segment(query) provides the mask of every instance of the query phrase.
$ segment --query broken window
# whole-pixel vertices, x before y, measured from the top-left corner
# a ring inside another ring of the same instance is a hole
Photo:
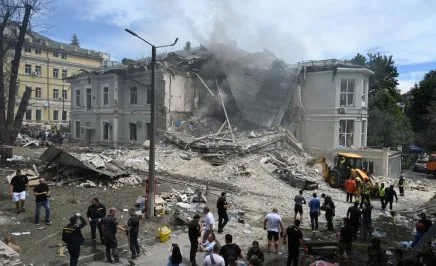
[[[129,123],[130,136],[130,140],[132,141],[136,141],[137,139],[137,124],[135,123]]]
[[[366,120],[362,120],[361,131],[361,146],[364,147],[366,146],[366,125],[367,121]]]
[[[103,140],[108,140],[109,138],[109,122],[103,122]]]
[[[103,105],[108,105],[109,94],[109,90],[108,87],[104,87],[103,90]]]
[[[31,109],[27,109],[26,112],[26,120],[32,120],[32,110]]]
[[[41,121],[41,111],[42,110],[38,109],[36,111],[36,121]]]
[[[58,110],[54,110],[53,113],[53,119],[54,121],[58,121],[59,119],[59,111]]]
[[[340,106],[343,107],[354,107],[354,99],[355,85],[355,81],[354,79],[346,80],[348,79],[345,79],[341,80],[340,102]]]
[[[339,145],[343,146],[344,147],[350,147],[353,145],[354,129],[354,120],[340,120],[339,139]]]
[[[32,74],[31,71],[32,73],[31,69],[31,65],[29,64],[25,64],[25,74],[30,75]]]
[[[35,92],[35,98],[39,98],[38,99],[42,98],[42,89],[40,87],[36,87]]]
[[[80,139],[81,130],[80,127],[80,121],[75,121],[75,137],[78,139]]]
[[[79,107],[80,105],[80,90],[76,90],[76,95],[75,93],[76,98],[76,102],[75,100],[76,103],[76,106]]]
[[[137,87],[132,87],[130,90],[130,104],[137,104]]]
[[[91,89],[89,88],[87,89],[86,90],[86,108],[87,110],[91,110],[92,106],[92,102],[91,104],[92,98]]]

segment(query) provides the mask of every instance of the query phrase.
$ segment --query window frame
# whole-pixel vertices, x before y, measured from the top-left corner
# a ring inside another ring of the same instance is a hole
[[[53,53],[53,57],[59,57],[59,52],[55,51]]]
[[[31,53],[32,52],[32,48],[30,46],[26,46],[25,45],[24,50],[26,53]]]
[[[78,120],[76,120],[74,124],[75,135],[76,139],[80,139],[81,137],[80,121]]]
[[[87,110],[91,110],[92,108],[92,89],[90,88],[86,88],[85,91],[85,109]],[[89,91],[89,95],[88,93]]]
[[[61,93],[62,93],[62,98],[63,100],[67,100],[68,98],[68,91],[64,89],[63,89]]]
[[[68,70],[66,69],[62,69],[61,75],[63,80],[64,79],[67,78],[68,74]]]
[[[35,48],[35,54],[40,55],[42,54],[42,49],[40,48]]]
[[[37,99],[41,99],[42,97],[42,88],[40,87],[36,87],[35,90],[35,98]]]
[[[31,75],[32,73],[32,65],[30,64],[25,64],[25,74],[27,75]]]
[[[355,129],[355,120],[353,119],[343,119],[339,120],[339,145],[348,148],[354,145]],[[352,127],[349,126],[349,122],[351,122]],[[345,123],[344,128],[342,125],[344,121]],[[347,130],[351,129],[351,131],[350,132]]]
[[[102,140],[108,141],[109,139],[109,132],[110,130],[109,121],[105,121],[107,120],[103,121],[102,122],[102,136],[101,134]]]
[[[53,120],[55,121],[59,121],[59,110],[53,110]]]
[[[64,110],[62,112],[62,121],[67,121],[67,112],[68,111]]]
[[[109,88],[107,87],[103,87],[103,106],[108,106],[109,104]]]
[[[40,109],[36,109],[35,112],[35,120],[38,121],[42,121],[42,110]],[[38,112],[39,114],[39,120],[38,117]]]
[[[135,121],[135,123],[131,122],[129,124],[129,140],[131,141],[135,141],[136,143],[137,139],[137,125]]]
[[[130,90],[130,105],[137,105],[138,103],[138,88],[136,87],[131,87]]]
[[[81,105],[80,96],[81,98],[81,91],[80,89],[76,89],[74,93],[75,95],[75,105],[76,107],[80,107]]]
[[[59,89],[53,89],[52,95],[53,97],[53,99],[59,99]]]
[[[65,60],[69,59],[68,58],[68,55],[65,53],[61,53],[61,58]]]
[[[355,107],[355,101],[356,83],[356,79],[341,79],[340,90],[340,96],[339,103],[340,107]],[[353,84],[353,89],[351,93],[350,86],[351,80]],[[343,84],[344,80],[346,82],[346,86],[347,87],[343,88]],[[348,103],[351,98],[352,102],[351,104]],[[344,101],[346,103],[343,103],[343,99]]]
[[[42,75],[42,66],[38,65],[37,66],[36,64],[35,69],[36,76],[41,77]]]
[[[26,109],[25,118],[25,120],[30,121],[32,120],[32,109]],[[30,112],[30,116],[29,114]]]
[[[53,72],[52,70],[53,74],[52,72],[53,78],[59,78],[59,69],[57,68],[53,68]]]

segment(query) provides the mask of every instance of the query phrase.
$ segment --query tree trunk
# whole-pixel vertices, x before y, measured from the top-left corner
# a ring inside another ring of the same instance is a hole
[[[5,44],[4,31],[9,20],[10,16],[10,12],[6,10],[6,12],[1,25],[0,26],[0,81],[0,143],[2,143],[4,139],[5,129],[5,92],[4,65],[4,61],[7,55],[4,53],[8,52],[4,49]]]
[[[10,143],[10,140],[13,135],[14,121],[15,98],[17,87],[17,82],[19,67],[23,45],[25,40],[25,36],[30,19],[31,14],[32,6],[28,4],[25,5],[25,10],[18,38],[15,47],[15,51],[14,58],[12,62],[11,73],[10,78],[8,99],[7,116],[5,127],[6,127],[6,138],[7,143]],[[14,138],[13,142],[16,140]]]
[[[25,112],[26,112],[27,106],[31,95],[32,89],[30,88],[26,88],[25,92],[24,92],[18,109],[13,123],[12,132],[7,143],[13,146],[21,127]]]

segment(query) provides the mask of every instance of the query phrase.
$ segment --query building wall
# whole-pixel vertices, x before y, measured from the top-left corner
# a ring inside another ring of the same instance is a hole
[[[17,110],[26,87],[31,87],[32,91],[27,110],[31,111],[31,119],[27,119],[26,114],[22,124],[38,125],[47,124],[57,125],[61,124],[68,125],[70,117],[71,99],[71,87],[69,83],[63,80],[62,71],[66,70],[66,78],[78,73],[80,69],[90,70],[101,66],[102,58],[90,57],[77,53],[65,51],[67,58],[62,58],[62,50],[56,50],[49,46],[44,44],[32,44],[29,38],[28,42],[25,46],[30,48],[30,52],[23,48],[19,69],[18,82],[18,90],[15,111]],[[37,119],[36,114],[37,110],[41,110],[41,119]],[[31,65],[31,73],[26,73],[26,65]],[[62,111],[66,111],[66,119],[62,122]],[[36,66],[40,66],[41,72],[38,76],[36,72]],[[53,73],[54,69],[58,69],[58,77],[54,77]],[[41,88],[41,94],[37,97],[36,92],[37,88]],[[58,111],[58,119],[55,121],[54,111]],[[66,91],[67,98],[62,97],[62,90]],[[35,52],[37,47],[42,51],[39,55]],[[54,90],[58,90],[58,95],[54,95]],[[58,57],[53,54],[57,51]]]
[[[335,73],[332,71],[326,71],[306,73],[306,77],[304,85],[301,91],[302,103],[305,111],[306,121],[302,122],[301,129],[301,139],[305,148],[311,151],[325,153],[329,153],[339,145],[340,120],[352,120],[354,124],[354,129],[353,148],[358,148],[366,146],[367,132],[367,120],[368,116],[366,108],[362,108],[362,96],[364,88],[364,80],[368,81],[368,75],[357,72],[351,72],[344,70],[339,70]],[[341,79],[355,79],[354,107],[344,107],[343,112],[339,112],[341,91]],[[366,89],[365,100],[368,97]],[[362,127],[364,130],[362,139]]]

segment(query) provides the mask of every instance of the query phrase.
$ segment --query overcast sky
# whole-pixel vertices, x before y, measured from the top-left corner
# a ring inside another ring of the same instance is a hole
[[[169,44],[179,37],[179,43],[174,49],[182,49],[188,39],[195,46],[215,41],[234,42],[239,48],[256,51],[266,48],[289,63],[304,60],[311,60],[335,58],[340,59],[349,59],[357,53],[379,52],[389,55],[393,55],[400,73],[400,89],[405,92],[428,71],[436,68],[436,32],[433,28],[436,23],[436,0],[325,0],[303,1],[281,0],[191,0],[57,0],[53,9],[45,13],[44,20],[45,29],[42,33],[56,40],[69,42],[73,33],[78,35],[82,47],[107,52],[113,59],[120,60],[125,57],[136,59],[149,55],[150,48],[123,30],[129,28],[155,44]]]

